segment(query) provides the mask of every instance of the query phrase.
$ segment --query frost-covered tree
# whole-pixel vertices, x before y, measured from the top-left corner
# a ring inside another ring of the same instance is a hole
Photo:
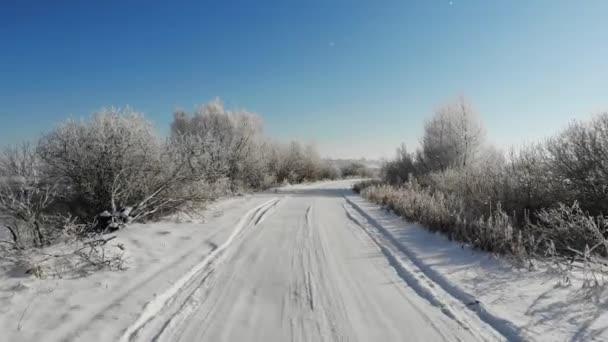
[[[61,202],[71,213],[87,221],[107,210],[111,215],[121,214],[135,220],[179,210],[184,205],[210,199],[209,183],[217,183],[229,167],[222,157],[225,153],[211,136],[174,135],[165,142],[160,141],[153,126],[142,114],[127,108],[103,110],[93,115],[91,120],[67,120],[48,133],[39,141],[37,152],[44,164],[48,176],[59,184]]]
[[[407,151],[405,144],[403,144],[397,148],[395,159],[385,162],[381,170],[382,177],[391,184],[401,184],[407,181],[410,177],[410,175],[415,175],[417,170],[417,166],[413,155]]]
[[[214,162],[220,162],[226,165],[225,175],[232,183],[234,188],[243,185],[256,188],[261,184],[265,171],[264,155],[262,151],[266,146],[262,134],[262,121],[258,115],[244,110],[227,110],[218,98],[196,109],[194,113],[190,115],[182,110],[174,112],[174,120],[171,126],[173,137],[186,136],[194,136],[203,141],[217,145],[218,154],[214,156]],[[204,144],[201,144],[201,149],[210,148]]]
[[[421,161],[428,170],[445,170],[452,167],[467,167],[475,162],[485,137],[485,132],[481,122],[469,102],[462,98],[438,108],[433,117],[425,123],[422,141]]]
[[[66,195],[79,204],[79,209],[91,214],[96,214],[111,207],[124,205],[143,197],[149,185],[150,175],[159,173],[159,160],[161,145],[157,137],[152,124],[144,119],[143,115],[129,108],[121,109],[103,109],[94,115],[90,121],[70,119],[64,122],[44,136],[40,141],[38,147],[38,154],[48,168],[49,175],[65,185]]]
[[[47,179],[42,167],[42,163],[35,150],[29,143],[24,143],[18,146],[7,146],[0,156],[0,229],[8,229],[14,247],[20,248],[32,245],[42,246],[49,242],[51,234],[56,233],[56,220],[46,211],[54,203],[56,186]]]
[[[552,175],[560,181],[561,192],[568,195],[567,199],[570,203],[575,200],[579,201],[584,209],[597,213],[608,213],[608,203],[606,199],[608,195],[608,113],[601,113],[588,122],[575,122],[562,132],[547,141],[547,149],[550,159]]]
[[[335,170],[331,169],[330,165],[321,159],[316,149],[313,145],[302,146],[298,141],[293,141],[287,144],[279,143],[273,144],[272,153],[270,160],[269,171],[275,175],[277,182],[282,182],[299,183],[305,181],[310,181],[326,177],[331,178],[336,176]]]

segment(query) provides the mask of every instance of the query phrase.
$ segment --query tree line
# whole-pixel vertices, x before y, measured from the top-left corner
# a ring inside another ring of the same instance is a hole
[[[404,145],[397,149],[397,155],[383,165],[380,184],[370,182],[356,186],[367,197],[389,206],[403,216],[424,223],[432,229],[441,231],[458,240],[469,243],[485,250],[523,257],[534,255],[564,255],[578,258],[587,255],[608,255],[608,221],[603,215],[608,212],[608,113],[601,113],[586,121],[573,121],[562,131],[540,142],[503,151],[488,143],[486,131],[478,114],[467,99],[460,98],[436,109],[433,116],[425,122],[419,148],[411,153]]]
[[[341,176],[341,170],[323,160],[312,145],[304,145],[296,141],[285,143],[275,142],[264,134],[262,119],[256,114],[245,110],[227,109],[218,98],[191,111],[175,110],[168,137],[161,138],[153,124],[140,113],[130,108],[112,108],[99,111],[88,120],[68,119],[45,133],[35,142],[6,147],[0,158],[0,227],[9,232],[10,241],[2,241],[19,247],[47,245],[67,232],[76,232],[80,235],[116,229],[129,222],[149,220],[178,211],[187,211],[192,207],[228,194],[265,189],[273,185],[336,178]]]

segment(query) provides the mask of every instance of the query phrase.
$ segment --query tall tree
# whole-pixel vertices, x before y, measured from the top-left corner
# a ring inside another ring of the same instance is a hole
[[[425,167],[430,171],[443,170],[454,167],[460,168],[468,166],[474,162],[483,143],[485,135],[485,131],[479,118],[469,102],[461,97],[454,101],[438,108],[432,118],[425,123],[422,145],[421,159]]]

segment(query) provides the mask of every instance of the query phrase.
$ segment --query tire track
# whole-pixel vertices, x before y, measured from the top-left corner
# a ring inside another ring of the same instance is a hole
[[[371,239],[375,243],[399,276],[405,282],[419,295],[441,310],[444,314],[455,321],[465,329],[470,331],[486,340],[526,340],[521,335],[514,335],[512,331],[505,331],[502,326],[493,324],[492,320],[488,320],[464,302],[457,296],[455,296],[439,282],[435,281],[409,254],[402,251],[396,241],[386,236],[386,232],[355,204],[345,197],[346,202],[343,206],[347,217],[368,234]],[[361,218],[355,216],[354,210]],[[405,258],[401,256],[405,254]]]
[[[248,226],[252,224],[256,225],[263,221],[265,214],[276,206],[281,199],[279,198],[274,198],[252,209],[244,215],[238,223],[233,231],[226,241],[215,249],[209,254],[199,263],[177,281],[169,288],[154,298],[145,305],[138,319],[134,322],[125,330],[120,339],[121,342],[131,341],[136,338],[140,331],[151,321],[168,307],[172,305],[177,297],[192,284],[195,279],[202,276],[204,281],[208,274],[208,266],[214,261],[221,257],[223,253],[244,230]],[[162,327],[167,327],[169,323],[165,322]],[[192,298],[192,294],[185,299],[187,300]],[[169,320],[176,316],[174,314]]]
[[[292,257],[292,276],[289,291],[286,299],[287,305],[285,319],[289,322],[290,336],[290,341],[294,342],[307,341],[352,341],[350,322],[344,305],[342,296],[335,280],[331,275],[335,272],[332,266],[332,256],[328,254],[328,247],[320,235],[319,226],[315,220],[315,209],[314,202],[306,208],[299,227],[294,238],[294,253]]]
[[[202,305],[208,302],[208,295],[215,287],[218,276],[217,262],[214,267],[208,267],[208,273],[195,287],[194,292],[189,295],[177,311],[171,314],[169,318],[165,319],[165,323],[152,339],[154,341],[174,341],[176,337],[181,336],[182,331],[180,329],[197,310]],[[252,216],[248,225],[257,226],[263,222],[275,209],[279,203],[283,198],[275,201],[271,204],[258,209]],[[216,296],[211,304],[211,309],[204,314],[201,324],[204,325],[217,306],[225,297],[228,287],[222,286],[218,295]],[[227,283],[231,283],[234,278],[234,270],[230,270],[227,276]],[[238,237],[242,240],[249,231],[249,229],[242,229]]]

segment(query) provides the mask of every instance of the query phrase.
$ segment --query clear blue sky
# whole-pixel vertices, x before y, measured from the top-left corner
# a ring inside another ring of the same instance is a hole
[[[33,138],[63,118],[87,116],[101,107],[131,105],[151,118],[165,133],[175,107],[191,108],[219,95],[228,105],[254,110],[263,116],[268,134],[283,139],[296,138],[314,142],[325,155],[378,157],[390,155],[402,140],[411,146],[417,144],[424,120],[438,104],[462,94],[470,98],[486,122],[489,138],[501,146],[539,139],[559,129],[575,118],[583,118],[608,107],[608,0],[545,0],[359,1],[355,0],[244,2],[222,1],[204,2],[102,1],[9,1],[0,4],[0,145]]]

